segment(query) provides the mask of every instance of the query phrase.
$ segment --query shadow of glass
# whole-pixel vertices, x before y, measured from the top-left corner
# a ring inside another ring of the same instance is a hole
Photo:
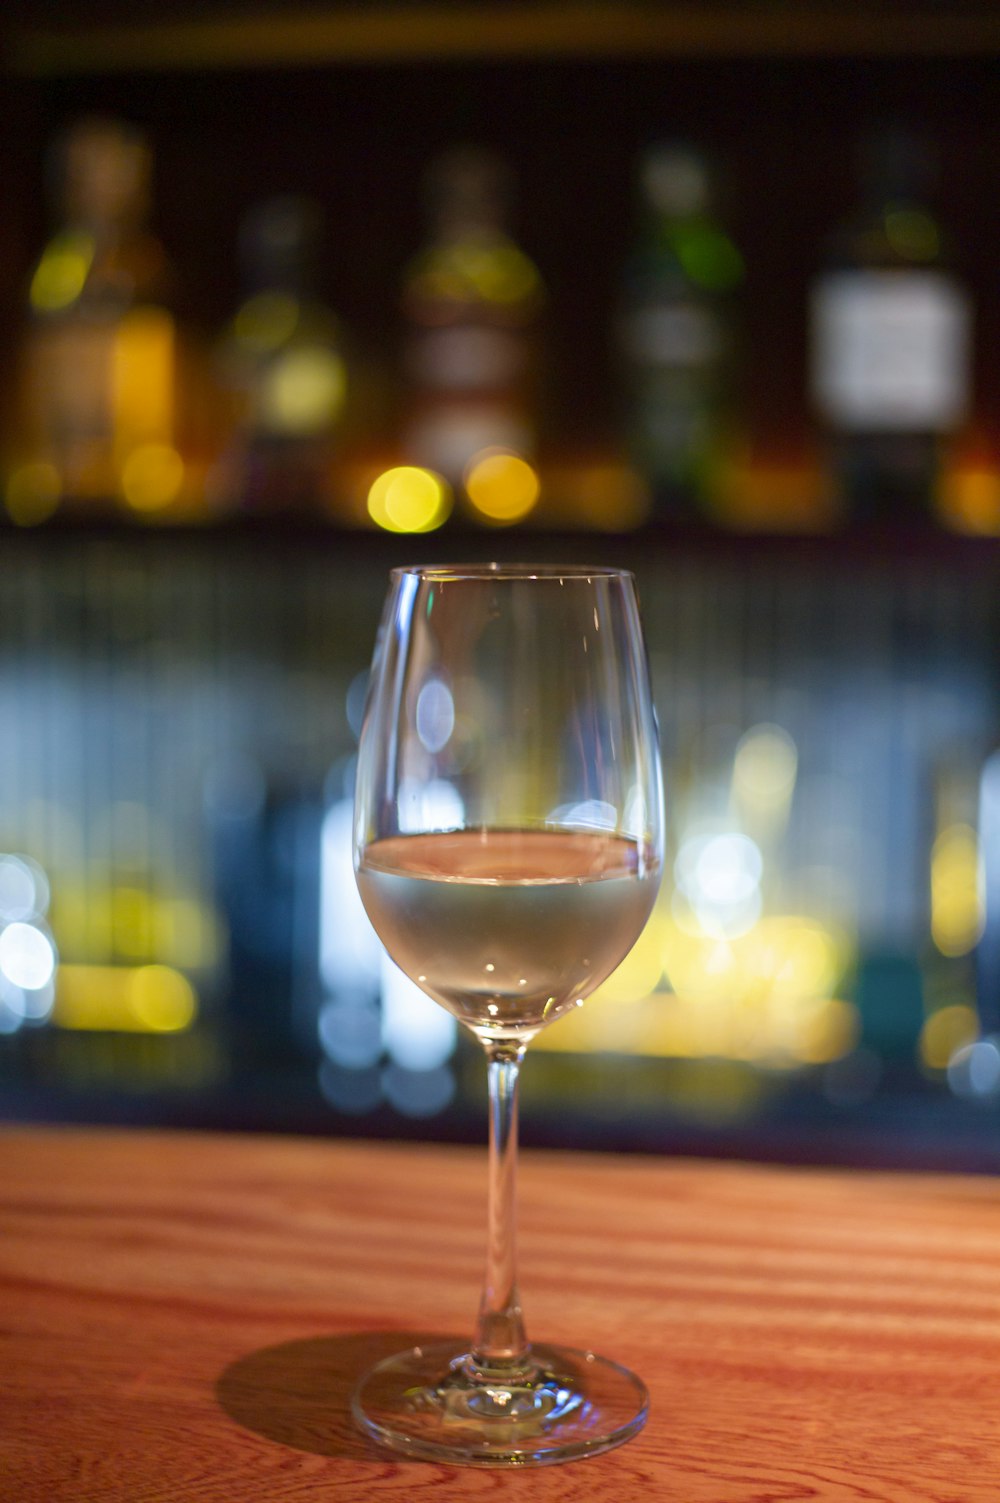
[[[216,1397],[223,1411],[239,1425],[267,1439],[305,1452],[330,1457],[384,1460],[384,1455],[356,1428],[350,1412],[351,1395],[358,1380],[371,1365],[408,1347],[445,1341],[447,1336],[397,1329],[390,1332],[345,1333],[293,1341],[254,1351],[228,1365],[215,1384]]]

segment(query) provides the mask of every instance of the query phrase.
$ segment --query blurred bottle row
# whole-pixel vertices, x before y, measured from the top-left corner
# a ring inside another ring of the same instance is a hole
[[[725,175],[696,147],[671,141],[650,146],[636,165],[634,248],[619,269],[616,304],[605,315],[614,376],[612,440],[595,460],[558,454],[545,427],[546,350],[561,337],[549,314],[543,275],[511,233],[516,186],[506,163],[477,148],[460,147],[430,164],[425,185],[426,237],[387,296],[399,309],[397,350],[373,352],[325,299],[323,205],[293,196],[263,200],[248,211],[235,238],[244,296],[208,337],[176,315],[178,290],[167,250],[153,231],[152,149],[142,132],[116,120],[86,118],[52,146],[52,232],[31,277],[4,454],[6,507],[13,522],[32,525],[57,514],[120,511],[153,519],[192,520],[246,513],[300,513],[400,532],[429,531],[453,516],[495,527],[525,522],[618,530],[666,517],[779,525],[790,519],[778,478],[754,472],[740,396],[755,371],[741,312],[748,267],[727,225]],[[937,518],[975,532],[1000,531],[1000,481],[981,469],[955,466],[972,413],[973,308],[934,210],[936,166],[933,144],[895,126],[860,145],[857,211],[818,249],[809,310],[807,385],[821,460],[798,510],[812,526],[855,518]]]

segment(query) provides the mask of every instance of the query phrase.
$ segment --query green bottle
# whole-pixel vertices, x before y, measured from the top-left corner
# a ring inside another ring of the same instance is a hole
[[[736,295],[745,269],[740,251],[717,216],[715,176],[705,154],[687,145],[661,142],[646,149],[638,163],[639,235],[625,266],[616,340],[624,401],[623,423],[631,461],[650,485],[655,510],[659,515],[706,516],[716,510],[733,421],[736,339],[734,325]]]

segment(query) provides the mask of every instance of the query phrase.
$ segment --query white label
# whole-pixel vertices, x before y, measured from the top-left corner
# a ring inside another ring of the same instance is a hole
[[[946,430],[957,425],[965,415],[969,399],[970,312],[967,300],[951,279],[941,272],[867,271],[830,274],[817,285],[812,304],[812,389],[817,408],[831,421],[848,429]]]
[[[517,336],[507,331],[485,326],[459,325],[423,334],[411,350],[411,370],[422,385],[439,390],[474,391],[512,384],[520,377],[524,362],[522,345]]]
[[[722,342],[718,321],[705,309],[692,304],[650,305],[634,313],[625,326],[623,333],[624,351],[635,363],[672,368],[700,368],[710,365],[720,357]]]

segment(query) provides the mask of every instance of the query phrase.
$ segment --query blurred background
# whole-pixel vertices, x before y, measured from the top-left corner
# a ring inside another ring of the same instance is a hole
[[[630,565],[639,579],[665,754],[671,851],[659,906],[633,955],[581,1012],[537,1039],[525,1067],[523,1138],[540,1144],[970,1170],[1000,1169],[1000,200],[999,19],[992,4],[898,1],[867,12],[815,3],[535,3],[193,4],[76,4],[9,0],[1,43],[5,105],[0,152],[0,1117],[480,1141],[486,1129],[481,1051],[386,960],[355,896],[349,841],[353,762],[369,659],[389,567],[418,559],[559,558]],[[469,733],[441,703],[428,735]]]

